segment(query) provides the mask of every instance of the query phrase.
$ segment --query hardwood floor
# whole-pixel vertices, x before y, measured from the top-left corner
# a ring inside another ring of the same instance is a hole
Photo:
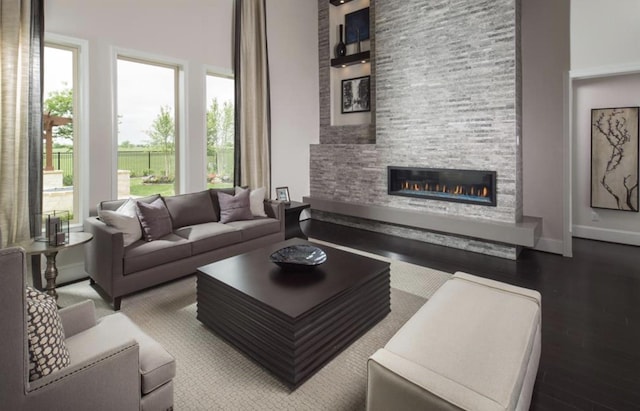
[[[574,258],[524,249],[518,261],[512,261],[323,222],[308,220],[301,223],[303,231],[311,237],[449,272],[461,271],[537,290],[542,293],[542,354],[531,406],[531,410],[640,410],[640,248],[574,238]]]

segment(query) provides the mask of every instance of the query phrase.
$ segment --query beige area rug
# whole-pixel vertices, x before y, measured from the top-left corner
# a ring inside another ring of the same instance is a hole
[[[292,391],[284,384],[215,334],[196,319],[196,282],[194,275],[123,298],[122,311],[147,333],[157,340],[177,359],[177,375],[174,381],[175,410],[365,410],[367,358],[384,345],[395,333],[452,274],[393,260],[385,259],[391,263],[391,313],[296,390]],[[112,313],[109,306],[86,281],[58,288],[60,305],[65,306],[87,299],[95,300],[99,317]],[[386,258],[322,242],[317,242],[380,259]]]

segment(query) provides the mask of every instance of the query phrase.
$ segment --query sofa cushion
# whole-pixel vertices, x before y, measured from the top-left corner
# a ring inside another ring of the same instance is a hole
[[[205,223],[192,226],[183,227],[175,230],[175,234],[187,240],[191,243],[192,251],[192,255],[199,254],[237,243],[242,242],[242,233],[235,227],[217,222]]]
[[[246,220],[250,220],[254,217],[250,209],[250,204],[249,197],[250,193],[247,189],[235,195],[231,195],[220,192],[218,194],[218,198],[220,206],[220,223],[227,223],[233,221]]]
[[[108,200],[100,202],[98,206],[98,210],[109,210],[114,211],[121,207],[124,203],[128,201],[128,199],[120,199],[118,200]],[[151,203],[161,196],[159,194],[156,194],[145,197],[133,199],[136,201],[141,201],[147,203]]]
[[[107,225],[115,228],[123,233],[123,242],[125,247],[128,246],[138,240],[142,237],[142,231],[137,213],[137,208],[136,201],[129,197],[117,210],[104,210],[100,209],[98,212],[99,218]]]
[[[266,188],[262,186],[261,188],[250,190],[250,208],[251,212],[254,217],[267,217],[265,210],[264,204]],[[236,195],[243,191],[247,189],[240,187],[235,187],[235,193]]]
[[[142,202],[137,202],[137,212],[142,229],[144,239],[149,242],[156,240],[172,232],[172,225],[171,218],[162,198],[158,198],[149,204]]]
[[[175,375],[176,366],[174,358],[156,341],[146,334],[127,317],[119,312],[99,319],[97,325],[70,337],[67,341],[72,363],[76,364],[90,359],[98,352],[109,350],[113,347],[127,342],[133,339],[139,344],[139,362],[141,377],[141,385],[142,393],[146,394],[172,379]]]
[[[271,234],[278,233],[280,228],[280,222],[272,218],[258,217],[252,220],[238,221],[231,222],[225,225],[233,227],[241,231],[242,237],[242,241],[245,241]]]
[[[214,209],[209,190],[199,192],[180,195],[163,197],[167,208],[171,217],[172,225],[174,229],[186,226],[209,222],[213,222],[218,221],[218,217]]]
[[[124,254],[124,264],[123,271],[124,275],[129,274],[156,266],[191,256],[191,246],[189,242],[182,237],[172,233],[153,241],[149,242],[139,241],[126,248]]]
[[[29,380],[33,381],[70,365],[70,356],[65,341],[64,332],[61,319],[59,315],[55,299],[30,287],[26,287],[27,332],[29,355]]]

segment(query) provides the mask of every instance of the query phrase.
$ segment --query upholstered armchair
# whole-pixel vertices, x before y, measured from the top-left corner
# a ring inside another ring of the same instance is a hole
[[[58,310],[64,333],[63,337],[70,364],[30,382],[28,329],[30,318],[27,312],[27,306],[32,307],[25,292],[26,256],[21,248],[0,249],[0,326],[3,334],[0,340],[0,408],[10,410],[170,410],[173,405],[173,378],[175,374],[175,359],[155,341],[143,332],[123,314],[119,313],[96,319],[95,308],[91,300]]]

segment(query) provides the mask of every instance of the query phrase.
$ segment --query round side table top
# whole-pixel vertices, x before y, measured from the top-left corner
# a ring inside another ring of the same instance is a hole
[[[48,253],[58,251],[89,242],[93,238],[93,234],[84,232],[70,232],[68,236],[68,240],[66,243],[57,246],[51,245],[46,241],[37,241],[34,239],[27,240],[12,244],[14,246],[22,247],[28,255]]]

